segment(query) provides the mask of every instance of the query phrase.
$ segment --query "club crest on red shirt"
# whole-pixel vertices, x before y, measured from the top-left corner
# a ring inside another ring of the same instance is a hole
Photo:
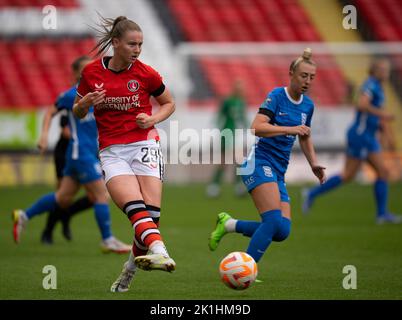
[[[136,92],[139,88],[139,84],[137,80],[130,80],[127,84],[127,86],[128,90],[132,92]]]

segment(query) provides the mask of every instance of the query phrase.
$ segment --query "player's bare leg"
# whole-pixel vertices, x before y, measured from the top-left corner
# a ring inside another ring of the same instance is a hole
[[[362,163],[362,160],[355,158],[347,157],[345,163],[343,171],[340,175],[336,175],[329,178],[324,184],[311,188],[302,188],[302,210],[303,214],[308,214],[316,198],[317,197],[339,186],[340,184],[349,182],[349,181],[353,180],[360,168]]]
[[[108,206],[109,195],[105,185],[103,179],[99,179],[89,182],[84,185],[85,188],[89,194],[93,195],[94,205],[94,209],[98,226],[102,235],[102,241],[100,245],[102,252],[107,253],[111,252],[121,254],[127,253],[131,251],[131,245],[126,244],[114,237],[111,230],[110,213],[109,204]]]
[[[342,173],[342,181],[345,182],[349,182],[353,180],[358,172],[362,164],[362,160],[355,158],[349,157],[349,155],[346,159],[344,169]]]

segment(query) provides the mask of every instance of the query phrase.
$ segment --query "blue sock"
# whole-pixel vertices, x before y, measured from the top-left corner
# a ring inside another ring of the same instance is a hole
[[[271,210],[261,214],[262,221],[260,225],[254,233],[251,238],[247,251],[247,253],[253,257],[256,262],[258,262],[269,246],[272,240],[272,238],[281,222],[282,215],[281,214],[281,210]]]
[[[283,217],[282,218],[281,223],[278,229],[274,235],[272,239],[274,241],[279,242],[283,241],[288,238],[291,228],[291,220],[287,218]]]
[[[382,179],[377,179],[374,185],[374,190],[376,202],[377,210],[377,216],[379,216],[383,215],[387,213],[388,191],[388,182]]]
[[[112,236],[111,227],[111,221],[110,217],[109,206],[108,204],[100,203],[95,203],[94,206],[95,215],[98,226],[101,232],[102,238],[103,240],[108,238]]]
[[[335,175],[328,179],[324,184],[320,185],[317,186],[311,189],[309,193],[309,197],[313,200],[314,198],[335,188],[342,184],[342,179],[340,175]]]
[[[244,236],[251,237],[261,224],[260,222],[252,221],[237,220],[235,233],[242,233]],[[282,221],[272,239],[274,241],[279,242],[283,241],[289,236],[291,228],[291,220],[287,218],[283,217],[282,216]]]
[[[235,231],[238,233],[242,233],[244,236],[251,237],[258,228],[259,227],[261,223],[256,221],[250,221],[238,220],[236,224],[236,226]]]
[[[55,210],[57,204],[56,201],[55,193],[51,193],[43,196],[35,202],[32,206],[25,210],[26,216],[30,219],[34,216],[38,215],[44,212],[51,211]]]

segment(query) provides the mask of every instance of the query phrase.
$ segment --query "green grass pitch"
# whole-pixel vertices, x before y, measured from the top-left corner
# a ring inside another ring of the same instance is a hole
[[[53,246],[43,246],[38,239],[45,221],[44,214],[30,221],[19,245],[13,244],[12,233],[11,210],[16,207],[25,208],[39,196],[53,189],[46,187],[20,187],[0,189],[0,299],[237,299],[402,299],[402,225],[389,225],[377,226],[374,222],[374,203],[372,187],[354,184],[346,186],[323,197],[317,201],[310,215],[305,217],[300,212],[300,187],[288,187],[292,201],[292,214],[293,220],[291,236],[284,243],[273,243],[259,264],[259,278],[264,282],[255,284],[245,291],[234,291],[224,286],[219,280],[218,265],[221,259],[231,251],[246,251],[248,239],[238,234],[227,234],[216,252],[209,252],[207,245],[207,238],[215,223],[216,214],[221,211],[228,211],[236,218],[257,220],[258,216],[249,196],[239,199],[234,197],[231,187],[227,186],[219,199],[205,199],[203,185],[175,186],[166,184],[164,190],[161,225],[161,230],[169,251],[177,264],[177,270],[173,273],[138,271],[129,292],[122,294],[109,293],[110,286],[120,272],[126,255],[101,254],[99,247],[100,237],[92,210],[80,214],[72,221],[73,241],[68,242],[62,238],[59,225],[55,231]],[[127,242],[131,242],[132,232],[129,223],[122,213],[112,204],[112,225],[115,236]],[[42,286],[43,275],[42,270],[45,265],[54,265],[57,269],[57,290],[45,290]],[[354,265],[357,269],[357,290],[345,290],[342,286],[342,281],[345,276],[342,272],[344,265]],[[392,211],[402,213],[402,184],[392,184],[390,190],[390,207]]]

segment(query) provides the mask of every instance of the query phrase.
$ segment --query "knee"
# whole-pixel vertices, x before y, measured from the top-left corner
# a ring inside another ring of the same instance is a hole
[[[385,180],[386,182],[389,178],[390,174],[390,170],[388,168],[384,167],[382,168],[381,169],[377,171],[377,175],[378,179]]]
[[[101,193],[100,196],[102,198],[101,200],[106,203],[110,200],[110,196],[107,190],[105,188],[104,192]]]
[[[354,179],[354,174],[350,173],[343,173],[341,176],[341,178],[343,183],[347,183]]]
[[[71,203],[72,197],[70,195],[64,194],[56,193],[56,201],[59,207],[62,207],[60,208],[65,209],[69,207]]]
[[[98,192],[92,195],[94,197],[90,200],[93,200],[94,203],[107,203],[109,199],[109,195],[106,190],[105,192],[101,191],[103,192]]]
[[[87,192],[87,196],[89,200],[91,203],[95,203],[97,201],[95,201],[96,199],[93,193],[89,192]]]
[[[284,241],[285,240],[289,237],[291,229],[291,222],[289,219],[282,217],[282,220],[280,225],[279,225],[277,230],[273,237],[273,241],[278,242]]]
[[[107,203],[109,200],[110,196],[108,191],[105,186],[101,183],[98,183],[98,181],[96,187],[91,189],[87,189],[87,193],[88,197],[92,203]]]

